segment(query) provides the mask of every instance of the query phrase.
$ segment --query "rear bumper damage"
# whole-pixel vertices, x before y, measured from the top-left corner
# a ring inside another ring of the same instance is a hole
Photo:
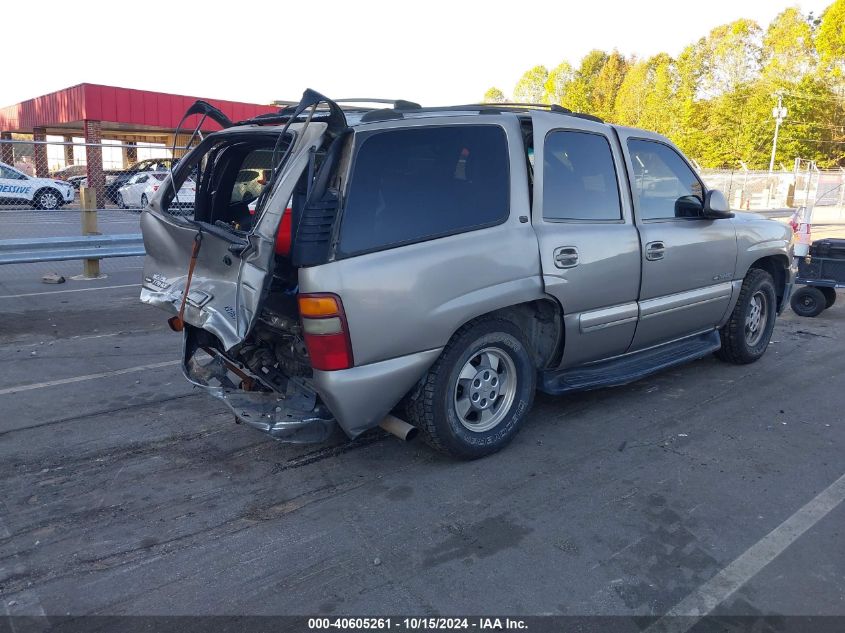
[[[321,403],[315,391],[300,379],[289,378],[283,393],[274,391],[246,390],[241,386],[249,386],[252,380],[243,370],[214,350],[203,346],[202,335],[195,328],[187,327],[184,335],[182,370],[188,381],[225,403],[233,412],[237,422],[247,424],[279,440],[290,443],[310,443],[326,441],[333,431],[337,423],[329,410]]]
[[[213,348],[214,336],[188,324],[185,329],[182,367],[185,377],[193,384],[226,403],[238,421],[260,430],[281,441],[292,443],[325,442],[338,424],[351,439],[379,425],[406,393],[410,391],[440,354],[440,348],[343,370],[331,371],[314,371],[313,381],[289,377],[273,391],[249,388],[256,382],[243,367],[231,361]]]

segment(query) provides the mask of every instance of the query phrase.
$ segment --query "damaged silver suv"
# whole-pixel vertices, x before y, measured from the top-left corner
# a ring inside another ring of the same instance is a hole
[[[432,446],[455,457],[476,458],[503,448],[514,436],[530,411],[536,388],[554,394],[627,383],[659,370],[713,353],[730,363],[751,363],[763,355],[792,285],[788,227],[752,214],[732,214],[721,192],[708,190],[687,160],[667,139],[649,132],[616,126],[556,106],[480,105],[428,108],[404,101],[379,109],[340,105],[309,89],[299,104],[236,125],[201,101],[188,112],[217,120],[225,129],[207,135],[182,159],[141,218],[147,255],[141,300],[171,312],[170,327],[184,332],[184,374],[230,407],[238,420],[290,442],[322,441],[337,424],[352,438],[380,424],[400,434],[418,429]],[[197,183],[193,216],[167,214],[182,182],[192,173]],[[263,175],[256,189],[239,186],[247,171]]]

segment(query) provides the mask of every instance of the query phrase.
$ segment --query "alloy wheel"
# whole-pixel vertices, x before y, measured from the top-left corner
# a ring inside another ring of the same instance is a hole
[[[768,300],[764,292],[759,290],[751,296],[748,313],[745,320],[745,334],[746,342],[749,346],[753,347],[757,345],[763,337],[768,319],[769,306],[768,305]]]
[[[470,431],[481,433],[496,427],[507,415],[514,401],[517,389],[516,370],[514,362],[508,354],[498,348],[488,347],[475,353],[464,365],[456,380],[454,401],[455,411],[461,424]]]

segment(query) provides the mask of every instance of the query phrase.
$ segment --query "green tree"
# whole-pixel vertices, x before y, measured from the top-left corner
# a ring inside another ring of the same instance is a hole
[[[815,42],[816,48],[820,56],[824,68],[835,76],[842,77],[845,73],[845,0],[836,0],[826,8],[821,17]]]
[[[607,120],[612,119],[617,94],[628,69],[628,61],[615,50],[607,56],[605,62],[596,74],[592,83],[591,106],[588,112]]]
[[[731,23],[715,27],[710,32],[704,43],[706,66],[704,89],[711,97],[734,91],[744,84],[752,82],[759,75],[762,53],[762,30],[756,22],[746,19],[740,19]]]
[[[702,37],[698,42],[688,45],[674,61],[673,66],[675,81],[672,100],[665,107],[665,114],[672,122],[673,133],[670,137],[683,151],[698,160],[701,137],[700,129],[702,125],[701,117],[702,111],[700,96],[701,91],[700,87],[705,71],[704,39]]]
[[[650,129],[671,137],[675,136],[679,128],[679,123],[672,106],[678,83],[677,71],[674,60],[666,52],[654,56],[648,60],[648,85],[649,89],[645,97],[645,109],[641,126]]]
[[[507,101],[507,99],[503,92],[497,87],[490,87],[485,93],[483,99],[483,103],[502,103]]]
[[[544,102],[552,104],[561,104],[567,92],[574,77],[574,72],[571,66],[568,62],[564,61],[549,72],[545,85],[545,93],[543,99]]]
[[[514,101],[518,102],[533,103],[542,103],[546,93],[545,86],[549,73],[545,66],[538,65],[525,72],[517,83],[513,91]]]
[[[595,79],[607,61],[608,55],[604,51],[592,50],[582,60],[568,89],[560,104],[574,111],[590,112],[593,107],[593,90]]]
[[[647,98],[649,89],[650,67],[648,61],[633,61],[618,91],[615,104],[613,120],[617,123],[628,126],[641,127],[645,116]]]
[[[798,8],[790,7],[776,16],[767,29],[763,39],[762,57],[763,63],[762,75],[775,83],[791,82],[796,81],[813,70],[815,62],[815,50],[813,42],[813,30],[809,19],[801,14]]]
[[[780,129],[776,160],[789,164],[797,157],[815,160],[821,167],[835,167],[842,158],[845,147],[841,142],[845,140],[842,133],[845,126],[845,114],[842,103],[833,91],[829,82],[818,76],[808,75],[797,82],[788,86],[783,97],[784,103],[788,110],[788,115]],[[769,112],[769,141],[773,132],[774,122]]]
[[[737,168],[742,161],[751,168],[767,168],[775,125],[772,110],[780,93],[789,112],[780,132],[776,161],[790,164],[795,157],[814,159],[822,166],[845,165],[845,0],[835,0],[817,20],[795,8],[784,9],[764,30],[752,20],[742,19],[712,29],[707,36],[687,46],[675,60],[663,52],[646,60],[628,59],[618,52],[589,51],[574,70],[566,61],[549,72],[542,65],[525,72],[516,89],[520,100],[558,103],[575,111],[592,113],[614,122],[657,131],[671,138],[685,153],[706,167]]]

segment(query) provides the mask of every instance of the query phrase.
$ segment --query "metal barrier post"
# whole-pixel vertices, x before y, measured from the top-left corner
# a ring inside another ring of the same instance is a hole
[[[96,189],[82,185],[80,192],[82,235],[99,235],[97,224],[97,210]],[[95,279],[101,276],[99,259],[85,259],[83,262],[83,278],[88,279]]]

